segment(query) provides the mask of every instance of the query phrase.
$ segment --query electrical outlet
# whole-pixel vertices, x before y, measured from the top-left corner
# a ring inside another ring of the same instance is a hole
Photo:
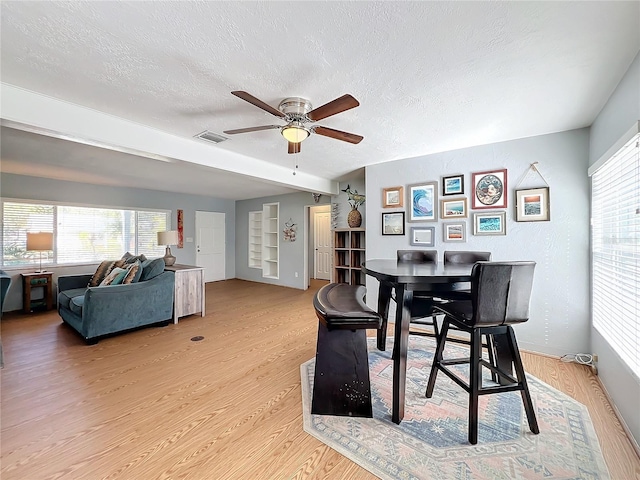
[[[298,278],[299,274],[298,276],[298,272],[295,272],[295,278]]]
[[[598,356],[597,354],[593,354],[592,357],[592,361],[595,363],[599,362],[598,361]]]

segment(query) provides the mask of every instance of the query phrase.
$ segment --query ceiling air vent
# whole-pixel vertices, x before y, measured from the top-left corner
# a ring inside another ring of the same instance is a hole
[[[195,138],[199,138],[201,139],[215,144],[220,143],[228,139],[228,138],[222,135],[206,130],[196,135],[195,134]]]

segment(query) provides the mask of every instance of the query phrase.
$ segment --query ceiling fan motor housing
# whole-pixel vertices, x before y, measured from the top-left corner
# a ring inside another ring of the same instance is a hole
[[[299,120],[306,116],[306,114],[312,110],[312,105],[309,100],[299,97],[288,97],[281,101],[278,107],[279,110],[286,115],[291,117],[291,120]]]

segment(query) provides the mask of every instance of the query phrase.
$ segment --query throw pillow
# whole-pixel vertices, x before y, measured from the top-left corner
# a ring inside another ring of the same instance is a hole
[[[149,280],[159,275],[164,272],[165,265],[163,257],[160,258],[147,260],[142,263],[142,273],[140,278],[140,282]]]
[[[122,281],[122,284],[127,284],[136,283],[139,279],[142,273],[141,265],[139,261],[136,261],[133,263],[125,265],[126,273]]]
[[[91,287],[99,286],[108,274],[116,267],[122,267],[124,264],[124,260],[106,260],[101,262],[96,271],[93,275],[89,282],[88,286]]]
[[[131,252],[127,252],[123,255],[122,260],[124,260],[125,264],[132,264],[138,261],[141,263],[148,259],[142,254],[135,256],[130,253]]]
[[[114,267],[110,273],[106,276],[99,286],[101,287],[103,286],[116,285],[121,284],[123,280],[128,271],[126,269],[118,267]]]

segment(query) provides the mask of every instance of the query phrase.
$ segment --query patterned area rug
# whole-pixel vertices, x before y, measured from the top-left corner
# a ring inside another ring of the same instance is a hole
[[[434,339],[410,336],[404,420],[398,426],[391,421],[392,364],[391,359],[392,343],[384,353],[377,350],[374,339],[369,339],[369,355],[373,409],[373,419],[315,415],[310,414],[315,358],[301,365],[304,426],[305,431],[382,479],[503,480],[524,479],[610,479],[590,417],[586,407],[531,375],[527,376],[540,428],[540,435],[530,433],[519,392],[480,396],[479,444],[472,446],[467,441],[468,394],[440,372],[437,379],[433,398],[425,399],[424,394],[435,347]],[[445,351],[445,356],[468,356],[466,347],[454,345]]]

